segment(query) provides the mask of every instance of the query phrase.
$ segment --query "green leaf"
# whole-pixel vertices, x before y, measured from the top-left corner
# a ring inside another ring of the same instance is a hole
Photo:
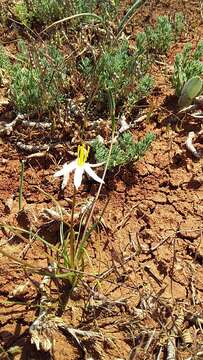
[[[182,90],[178,103],[181,108],[184,107],[189,106],[192,102],[195,97],[198,96],[202,89],[203,82],[202,81],[200,77],[196,76],[188,80],[185,84]]]

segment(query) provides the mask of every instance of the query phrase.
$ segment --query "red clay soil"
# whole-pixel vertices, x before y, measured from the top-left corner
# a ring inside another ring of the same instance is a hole
[[[33,274],[4,255],[0,255],[0,359],[10,359],[8,350],[20,345],[20,350],[14,359],[49,359],[62,360],[91,359],[118,360],[169,359],[167,353],[171,337],[175,339],[176,360],[202,359],[203,349],[203,335],[202,331],[203,315],[202,303],[203,299],[203,230],[202,226],[203,204],[203,191],[202,158],[197,160],[186,150],[185,143],[189,130],[199,130],[200,124],[192,125],[189,118],[179,122],[175,114],[177,101],[173,96],[174,91],[166,81],[157,63],[154,69],[156,75],[156,90],[149,99],[149,107],[155,109],[152,118],[146,123],[142,123],[132,132],[135,139],[142,138],[148,131],[152,131],[156,137],[151,147],[142,160],[131,166],[126,166],[108,173],[96,209],[96,213],[108,202],[101,224],[92,237],[88,249],[88,256],[85,276],[74,290],[63,317],[66,324],[71,328],[96,332],[97,336],[79,336],[81,345],[69,334],[53,327],[51,331],[55,341],[52,353],[37,351],[30,341],[29,327],[36,318],[39,311],[39,286],[42,276]],[[12,141],[12,137],[2,136],[0,142],[0,222],[37,231],[43,231],[45,238],[53,243],[57,243],[58,229],[57,223],[45,221],[42,215],[43,211],[54,206],[50,197],[40,191],[37,186],[52,196],[66,209],[70,209],[70,201],[73,195],[72,178],[63,194],[60,190],[60,181],[53,178],[54,173],[59,167],[53,153],[46,159],[27,159],[27,154],[19,150]],[[157,15],[166,14],[173,16],[178,11],[183,11],[186,17],[188,29],[178,46],[180,50],[185,42],[192,41],[195,46],[202,33],[202,13],[196,1],[150,1],[150,6],[147,2],[132,21],[133,32],[155,22]],[[11,229],[6,228],[1,231],[0,248],[15,257],[35,266],[46,267],[47,259],[44,245],[37,240],[27,237],[14,236]],[[91,196],[96,194],[97,186],[85,179],[77,195],[77,203],[86,202]],[[20,160],[26,159],[25,167],[23,197],[23,211],[18,212]],[[171,65],[177,49],[173,45],[166,63]],[[203,150],[202,138],[198,138],[195,145],[199,151]],[[54,284],[51,293],[53,304],[57,294]],[[7,99],[2,88],[2,98]],[[8,115],[3,111],[1,118]],[[20,128],[16,130],[19,137]]]

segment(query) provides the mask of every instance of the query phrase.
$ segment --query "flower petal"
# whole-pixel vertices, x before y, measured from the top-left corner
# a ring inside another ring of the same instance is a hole
[[[64,165],[63,168],[55,173],[54,174],[53,176],[56,178],[57,177],[63,176],[64,174]]]
[[[105,184],[104,183],[104,182],[91,168],[90,164],[88,163],[87,162],[84,166],[84,169],[90,177],[91,177],[96,181],[99,183]]]
[[[69,177],[70,173],[74,170],[75,170],[76,166],[76,160],[75,160],[70,163],[69,164],[65,163],[62,168],[61,170],[57,171],[54,175],[54,177],[58,177],[62,176],[64,177],[63,180],[61,187],[62,189],[63,190],[67,184]]]
[[[78,190],[79,186],[81,185],[83,173],[84,173],[84,166],[81,166],[77,165],[75,170],[74,179],[74,185],[77,190]]]
[[[87,163],[89,164],[91,168],[94,168],[103,166],[106,162],[103,162],[94,164]]]

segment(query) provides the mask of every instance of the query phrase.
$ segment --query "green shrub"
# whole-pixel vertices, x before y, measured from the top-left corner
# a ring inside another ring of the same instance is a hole
[[[95,66],[90,57],[84,57],[80,63],[79,68],[88,79],[90,88],[96,88],[97,95],[104,103],[106,100],[106,96],[111,92],[112,96],[121,103],[125,102],[127,107],[131,102],[131,107],[138,101],[149,93],[153,87],[153,80],[151,76],[147,74],[147,70],[150,64],[147,58],[141,50],[136,48],[129,50],[129,44],[127,40],[123,40],[115,44],[114,47],[110,46],[106,46],[105,50],[101,52]],[[128,99],[130,103],[128,105]]]
[[[80,70],[82,71],[84,75],[88,76],[91,75],[91,74],[93,70],[93,65],[91,59],[88,57],[86,57],[82,59],[79,65]]]
[[[18,20],[24,25],[26,26],[30,26],[31,21],[32,17],[32,13],[28,11],[28,9],[26,3],[22,0],[20,1],[18,1],[13,8],[13,11]]]
[[[128,110],[129,112],[129,108],[131,109],[135,104],[137,102],[141,99],[149,95],[152,90],[154,86],[154,80],[148,73],[141,78],[140,79],[135,90],[134,91],[129,93],[127,100],[127,104]]]
[[[145,31],[138,34],[137,37],[137,48],[142,49],[148,52],[158,54],[156,55],[162,54],[166,54],[168,50],[174,41],[177,36],[183,31],[184,27],[183,17],[179,12],[176,16],[174,23],[170,22],[168,16],[158,16],[157,23],[155,27],[150,26],[146,27]]]
[[[124,165],[136,161],[145,154],[155,137],[154,138],[154,134],[150,133],[147,134],[144,139],[136,143],[133,140],[132,136],[130,132],[126,132],[119,136],[117,143],[113,144],[110,160],[108,165],[108,169],[118,166]],[[106,146],[97,139],[92,142],[92,147],[95,153],[96,160],[99,162],[106,162],[108,158],[109,150]]]
[[[58,49],[50,45],[45,48],[36,49],[27,47],[23,41],[19,41],[19,53],[16,61],[11,67],[9,60],[4,60],[4,67],[10,75],[10,92],[11,100],[13,101],[18,112],[24,113],[31,112],[43,112],[52,108],[63,99],[63,84],[66,80],[67,75],[64,63],[64,59]],[[3,61],[5,54],[1,57],[0,63]]]
[[[184,30],[185,24],[184,17],[182,13],[176,13],[174,23],[173,25],[176,38],[177,37],[181,35],[181,34]]]
[[[115,48],[107,48],[101,56],[98,62],[96,69],[96,73],[98,77],[99,82],[100,90],[105,92],[109,90],[114,94],[118,94],[122,92],[123,87],[129,84],[130,79],[128,75],[129,71],[129,67],[132,59],[128,54],[128,45],[127,41],[124,41]]]
[[[50,24],[53,22],[75,14],[85,13],[86,12],[93,13],[96,11],[104,18],[111,18],[117,14],[119,4],[120,0],[117,0],[114,2],[110,0],[98,1],[100,0],[35,0],[19,0],[15,5],[13,9],[15,15],[25,26],[30,25],[31,21],[36,21],[42,24]]]
[[[192,49],[192,45],[189,43],[184,46],[182,53],[177,54],[175,58],[174,67],[174,72],[172,78],[172,83],[175,89],[177,97],[178,96],[179,97],[181,93],[183,87],[186,82],[190,79],[196,76],[201,76],[203,73],[203,63],[201,62],[201,58],[203,55],[203,41],[199,42],[195,50],[193,52]]]
[[[4,50],[3,46],[0,46],[0,86],[3,82],[3,80],[6,73],[9,74],[10,69],[11,71],[12,65],[9,59]]]

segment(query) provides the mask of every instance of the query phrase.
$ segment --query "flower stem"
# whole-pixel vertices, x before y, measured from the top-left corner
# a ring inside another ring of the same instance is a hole
[[[80,245],[76,253],[77,262],[78,261],[80,261],[83,256],[83,249],[89,237],[91,231],[88,230],[90,222],[94,212],[95,206],[100,194],[102,187],[103,183],[101,182],[98,189],[97,193],[90,209],[90,211],[86,221],[85,227],[80,244]],[[114,100],[113,95],[110,91],[109,94],[109,100],[110,100],[109,104],[110,110],[110,114],[112,125],[112,133],[111,140],[108,157],[105,166],[102,178],[103,181],[105,177],[108,167],[108,166],[110,159],[114,140],[116,128],[115,117],[115,98]]]
[[[76,196],[76,189],[74,186],[73,198],[72,209],[71,213],[70,230],[70,263],[71,269],[75,269],[75,240],[74,223],[74,214],[75,210]]]

